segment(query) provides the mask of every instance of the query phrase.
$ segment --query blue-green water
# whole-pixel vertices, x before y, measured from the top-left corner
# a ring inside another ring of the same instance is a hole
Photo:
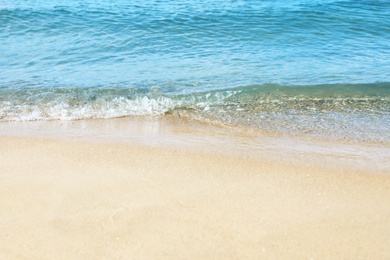
[[[77,119],[169,114],[226,124],[243,126],[270,132],[329,139],[342,139],[390,143],[390,47],[390,2],[386,0],[371,1],[293,0],[257,1],[253,0],[233,1],[211,0],[185,1],[151,0],[135,3],[123,0],[97,1],[0,0],[0,120],[73,120]]]

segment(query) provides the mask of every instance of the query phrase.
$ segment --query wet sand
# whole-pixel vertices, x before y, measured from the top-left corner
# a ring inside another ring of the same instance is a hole
[[[198,124],[191,122],[148,120],[112,120],[67,122],[0,123],[0,259],[7,259],[204,259],[287,259],[390,259],[390,173],[388,169],[389,148],[295,141],[284,137],[266,137],[253,133]]]

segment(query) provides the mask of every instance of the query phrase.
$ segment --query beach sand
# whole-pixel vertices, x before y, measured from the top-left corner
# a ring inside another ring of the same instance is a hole
[[[311,142],[280,137],[266,137],[253,133],[190,122],[154,119],[136,120],[116,120],[58,122],[0,123],[0,259],[390,259],[390,174],[388,168],[389,148]],[[372,159],[376,153],[379,159]]]

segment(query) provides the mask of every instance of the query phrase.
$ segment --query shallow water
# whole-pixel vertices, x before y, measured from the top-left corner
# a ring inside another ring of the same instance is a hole
[[[183,151],[194,151],[209,154],[227,156],[234,158],[249,159],[276,166],[299,167],[330,171],[334,174],[350,172],[359,172],[367,174],[390,174],[390,160],[389,145],[371,144],[353,144],[333,141],[327,142],[263,134],[240,127],[221,127],[168,116],[163,118],[153,117],[137,117],[119,118],[108,120],[103,119],[68,121],[54,121],[0,122],[0,136],[15,136],[20,137],[71,140],[85,141],[95,143],[116,143],[134,145],[143,147],[164,148],[178,152]]]
[[[161,1],[153,0],[135,4],[123,0],[109,1],[10,1],[0,0],[0,121],[61,120],[171,114],[218,123],[243,126],[270,132],[314,138],[390,143],[390,17],[390,3],[386,1],[287,1],[283,0],[271,1]]]

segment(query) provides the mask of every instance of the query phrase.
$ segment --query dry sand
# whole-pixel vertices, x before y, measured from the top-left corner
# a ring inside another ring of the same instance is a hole
[[[45,139],[35,136],[7,136],[4,129],[17,132],[15,126],[3,124],[0,129],[0,189],[0,259],[312,259],[390,259],[390,173],[373,171],[340,170],[336,167],[317,167],[303,163],[277,160],[277,154],[273,154],[275,160],[261,160],[262,156],[254,157],[213,151],[210,145],[197,141],[196,149],[190,149],[179,142],[170,141],[170,145],[130,142],[123,144],[113,141],[101,141],[72,138],[55,138]],[[170,130],[172,140],[180,139],[181,133]],[[325,156],[317,156],[317,162],[332,160]],[[199,135],[192,132],[189,136],[196,140]],[[336,156],[332,156],[335,163],[340,162]]]

